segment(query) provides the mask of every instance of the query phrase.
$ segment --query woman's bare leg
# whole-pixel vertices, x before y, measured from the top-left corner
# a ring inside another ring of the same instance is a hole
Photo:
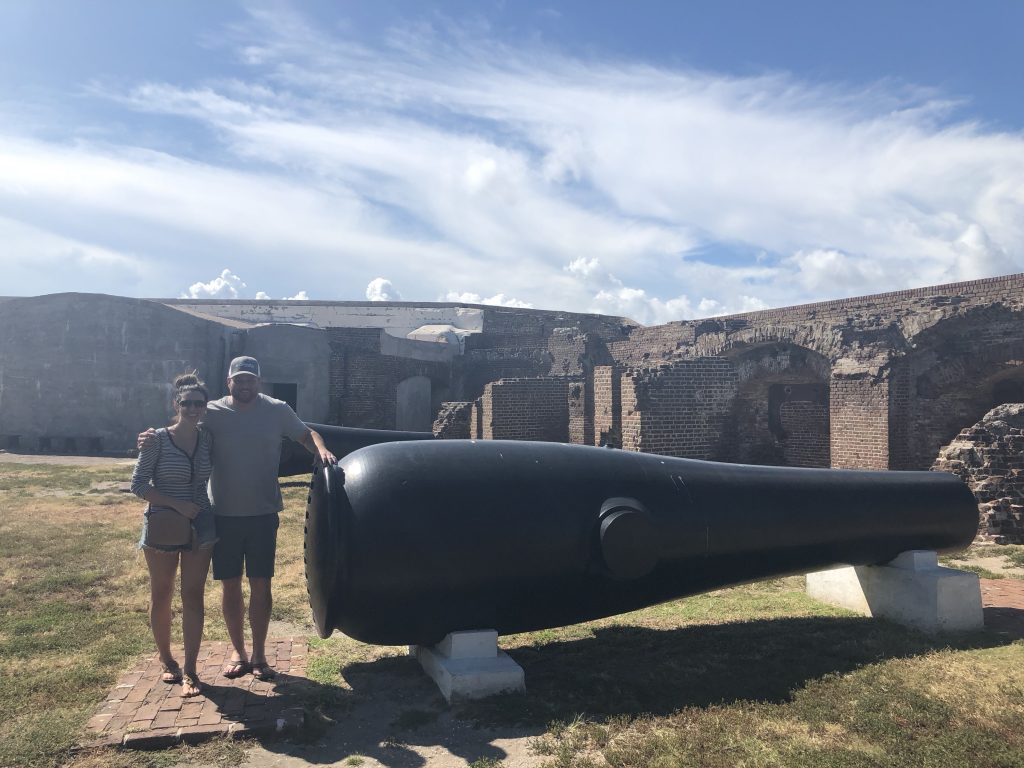
[[[178,552],[166,552],[145,548],[144,552],[150,576],[150,602],[149,617],[154,639],[161,662],[167,670],[173,672],[178,666],[171,652],[170,643],[171,603],[178,562]]]
[[[185,656],[183,669],[185,674],[197,677],[197,658],[202,639],[205,613],[204,604],[206,582],[212,554],[212,546],[188,552],[183,552],[181,558],[181,588],[183,635]],[[195,695],[198,691],[194,692],[183,688],[183,695]]]

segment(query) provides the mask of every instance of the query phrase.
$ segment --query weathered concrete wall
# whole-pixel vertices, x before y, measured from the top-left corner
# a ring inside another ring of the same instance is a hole
[[[234,353],[251,355],[260,361],[264,393],[272,394],[274,383],[297,385],[296,412],[302,420],[317,423],[327,423],[330,415],[330,344],[325,332],[307,327],[281,324],[260,326],[244,332],[242,346]]]
[[[178,374],[195,368],[210,385],[214,397],[223,391],[223,361],[234,330],[147,301],[94,294],[59,294],[34,298],[14,299],[0,303],[0,447],[8,447],[16,439],[19,449],[67,452],[130,451],[135,445],[137,433],[146,427],[166,424],[173,413],[171,380]]]
[[[396,389],[396,418],[395,429],[405,431],[430,431],[435,413],[431,403],[431,381],[427,376],[417,375],[406,378],[399,382]]]

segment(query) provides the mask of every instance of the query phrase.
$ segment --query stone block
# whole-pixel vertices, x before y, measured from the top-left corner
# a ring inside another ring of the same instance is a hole
[[[451,633],[435,646],[410,646],[409,651],[419,662],[427,674],[435,681],[446,701],[450,702],[460,699],[476,699],[498,694],[525,690],[524,671],[507,654],[497,649],[497,632],[492,629],[467,632]]]
[[[813,598],[869,616],[881,617],[929,633],[981,630],[984,625],[979,577],[975,574],[939,566],[935,552],[913,551],[903,553],[888,564],[881,566],[849,566],[807,574],[807,594]]]

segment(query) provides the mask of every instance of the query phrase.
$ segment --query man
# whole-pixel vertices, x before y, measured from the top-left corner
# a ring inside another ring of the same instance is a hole
[[[218,538],[213,555],[213,578],[222,582],[222,609],[234,652],[222,673],[231,679],[250,672],[259,679],[272,679],[276,674],[266,661],[265,644],[270,622],[278,514],[284,508],[277,477],[282,437],[297,441],[324,463],[338,463],[317,432],[305,426],[288,404],[260,393],[261,376],[258,360],[244,355],[230,362],[227,380],[228,396],[209,402],[203,423],[213,436],[211,488]],[[249,622],[252,636],[252,654],[247,654],[244,632],[245,605],[242,590],[243,569],[250,586]]]

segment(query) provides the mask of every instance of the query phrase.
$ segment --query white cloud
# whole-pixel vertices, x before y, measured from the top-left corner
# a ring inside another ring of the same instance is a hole
[[[0,285],[0,295],[9,295],[18,286],[20,295],[37,295],[59,291],[77,291],[110,292],[109,285],[138,285],[147,266],[134,253],[126,253],[82,239],[53,233],[45,228],[32,226],[0,215],[0,270],[3,276]],[[57,277],[62,278],[63,284],[54,284]]]
[[[284,297],[284,301],[285,300],[309,301],[309,296],[305,290],[301,290],[296,294],[289,297]]]
[[[584,257],[579,257],[571,261],[564,269],[573,274],[579,275],[584,278],[588,277],[596,271],[600,267],[600,263],[598,259],[594,258],[588,260]]]
[[[885,277],[883,264],[863,256],[854,256],[835,249],[817,249],[808,251],[798,251],[790,257],[783,260],[783,264],[795,270],[793,277],[810,294],[827,296],[830,291],[833,295],[842,296],[855,295],[859,293],[869,293],[871,286],[881,283]]]
[[[456,303],[479,304],[510,307],[525,308],[533,308],[532,304],[521,301],[515,298],[508,298],[503,293],[499,293],[493,296],[484,298],[478,294],[470,292],[449,291],[445,296],[445,301]]]
[[[257,291],[255,297],[256,300],[268,300],[272,298],[270,295],[262,291]]]
[[[628,317],[644,324],[653,324],[688,318],[694,315],[693,308],[689,298],[684,295],[664,301],[656,297],[648,296],[644,289],[622,286],[615,289],[599,291],[594,297],[593,302],[594,310],[603,314]]]
[[[197,282],[192,284],[180,298],[207,299],[236,299],[240,297],[239,288],[243,289],[247,287],[245,282],[239,277],[232,273],[230,269],[224,269],[219,276],[205,283]],[[262,298],[258,294],[257,298]]]
[[[1024,137],[957,120],[957,106],[937,94],[879,83],[810,85],[783,75],[741,78],[619,61],[579,61],[550,48],[512,49],[480,32],[443,26],[395,30],[381,46],[357,40],[354,33],[315,27],[296,13],[275,6],[254,8],[250,23],[222,31],[248,69],[233,80],[130,83],[119,93],[93,86],[83,98],[106,98],[108,108],[146,113],[147,127],[171,116],[186,120],[213,145],[206,151],[120,142],[108,131],[104,142],[40,131],[0,117],[0,209],[22,231],[25,253],[48,252],[53,264],[82,260],[53,243],[78,244],[125,261],[107,283],[109,292],[167,291],[175,273],[199,274],[222,253],[244,254],[246,276],[253,285],[280,285],[297,262],[315,274],[323,298],[356,299],[361,285],[372,300],[396,300],[397,292],[379,274],[401,275],[408,301],[448,295],[449,300],[624,314],[644,322],[738,311],[1024,270]],[[190,287],[189,296],[241,295],[225,275]],[[70,270],[51,269],[54,288],[80,286]],[[8,292],[39,284],[24,270],[16,270]],[[145,142],[151,131],[127,131],[133,142]],[[464,278],[477,292],[452,291]]]
[[[366,299],[370,301],[402,301],[401,294],[394,287],[389,279],[381,277],[377,277],[369,282],[366,289],[365,294]]]

